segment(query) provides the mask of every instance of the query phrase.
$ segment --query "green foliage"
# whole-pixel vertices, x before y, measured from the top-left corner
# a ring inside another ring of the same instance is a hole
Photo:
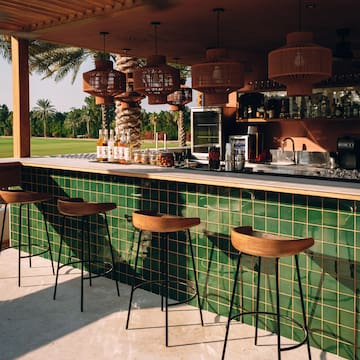
[[[11,113],[6,105],[1,105],[0,108],[0,135],[4,135],[7,136],[12,135],[12,111]]]

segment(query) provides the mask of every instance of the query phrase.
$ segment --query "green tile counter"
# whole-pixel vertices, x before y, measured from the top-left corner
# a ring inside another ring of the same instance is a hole
[[[121,281],[129,283],[135,255],[132,223],[127,219],[135,209],[150,209],[175,215],[201,217],[201,225],[192,229],[201,294],[204,308],[215,313],[227,316],[236,262],[236,253],[231,246],[229,235],[232,228],[236,226],[250,225],[257,230],[292,237],[313,237],[316,243],[307,253],[299,255],[310,331],[311,345],[348,359],[360,359],[360,215],[358,209],[360,202],[360,184],[356,183],[293,178],[267,175],[218,173],[160,168],[150,166],[91,163],[86,160],[51,158],[18,159],[23,165],[22,175],[24,187],[32,190],[49,192],[56,196],[82,197],[90,201],[113,201],[119,206],[109,214],[109,224],[116,255],[118,270],[117,275]],[[293,260],[285,258],[280,261],[280,300],[282,310],[301,322],[301,316]],[[142,276],[152,280],[159,277],[158,238],[146,235],[142,243]],[[249,311],[254,310],[256,259],[248,258],[244,265],[247,269],[241,275],[242,291],[237,298],[237,304]],[[175,279],[191,279],[192,273],[187,271],[188,253],[180,234],[178,240],[170,245],[171,276]],[[275,300],[267,289],[275,289],[272,263],[270,259],[264,266],[266,275],[262,283],[260,307],[265,311],[272,311]],[[55,254],[58,250],[60,220],[55,200],[46,206],[46,217],[50,224],[50,234]],[[108,256],[102,242],[102,217],[91,219],[93,232],[92,245],[99,255]],[[66,229],[67,238],[65,254],[75,256],[79,249],[77,227],[75,223]],[[35,222],[32,230],[41,241],[45,240],[40,214],[35,207],[30,214]],[[299,339],[299,331],[288,323],[283,323],[284,335],[290,338]],[[16,244],[18,217],[12,212],[11,240]],[[189,289],[178,287],[172,290],[173,298],[182,298]],[[262,321],[262,326],[274,330],[273,320],[269,318]],[[149,262],[150,251],[155,260]],[[150,290],[155,292],[159,290],[154,285]],[[251,323],[253,319],[243,319]]]

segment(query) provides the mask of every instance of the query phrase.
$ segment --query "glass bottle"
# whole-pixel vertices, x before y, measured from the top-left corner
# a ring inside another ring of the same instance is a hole
[[[103,136],[102,153],[103,157],[102,161],[108,161],[108,130],[106,129],[103,130],[104,138]]]
[[[114,148],[114,162],[119,162],[120,148],[120,142],[119,129],[117,126],[115,130]]]
[[[102,161],[103,159],[103,153],[102,149],[104,137],[103,139],[103,133],[102,129],[99,129],[99,136],[96,145],[96,150],[97,156],[96,154],[97,161]]]
[[[119,163],[124,164],[125,162],[125,154],[126,138],[124,130],[122,130],[120,139],[119,158]]]
[[[124,162],[128,164],[132,162],[132,152],[131,145],[130,130],[128,130],[127,134],[126,134],[124,150]]]
[[[115,144],[114,135],[114,130],[112,129],[110,129],[110,136],[108,142],[108,161],[110,162],[114,162],[114,142]]]

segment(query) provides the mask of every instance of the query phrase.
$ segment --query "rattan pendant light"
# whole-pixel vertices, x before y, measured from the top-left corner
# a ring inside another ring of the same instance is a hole
[[[148,103],[152,105],[155,104],[167,104],[167,96],[171,93],[180,88],[180,75],[179,70],[166,64],[166,57],[163,55],[158,55],[157,40],[157,27],[161,24],[158,22],[153,22],[150,24],[154,27],[155,50],[155,55],[152,55],[147,58],[147,65],[135,70],[134,73],[134,91],[138,92],[148,97]]]
[[[180,89],[179,89],[172,93],[167,96],[167,102],[170,106],[170,110],[173,111],[177,111],[185,105],[191,102],[192,100],[192,89],[183,85],[181,85]]]
[[[329,78],[332,72],[332,57],[331,50],[313,43],[313,32],[301,32],[301,0],[299,2],[299,32],[295,32],[287,34],[287,38],[286,45],[278,49],[271,51],[268,55],[268,78],[276,81],[287,86],[287,96],[296,96],[311,95],[313,84]]]
[[[108,59],[108,56],[105,52],[105,37],[110,33],[106,32],[99,33],[103,36],[104,50],[101,58],[95,60],[95,69],[87,72],[83,73],[83,91],[88,93],[96,97],[96,104],[101,105],[111,104],[114,100],[114,96],[120,94],[126,90],[126,78],[124,74],[118,71],[113,69],[112,61]]]
[[[219,47],[219,24],[220,14],[225,10],[221,8],[217,8],[212,11],[217,12],[217,47],[206,51],[206,62],[192,65],[192,88],[204,93],[205,95],[205,105],[210,106],[217,105],[221,106],[226,104],[228,101],[228,94],[242,87],[244,83],[244,67],[242,63],[229,59],[226,49]]]

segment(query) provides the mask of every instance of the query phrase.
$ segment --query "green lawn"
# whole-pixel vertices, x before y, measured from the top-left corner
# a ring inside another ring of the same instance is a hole
[[[31,138],[31,155],[34,156],[51,155],[75,153],[89,153],[96,152],[96,139],[79,139],[43,138]],[[0,158],[9,157],[13,157],[13,152],[12,137],[0,137]],[[154,143],[151,141],[143,141],[142,148],[150,148],[154,147]],[[169,141],[168,144],[169,147],[177,146],[179,144],[175,141]],[[162,142],[159,142],[159,148],[163,146]]]

